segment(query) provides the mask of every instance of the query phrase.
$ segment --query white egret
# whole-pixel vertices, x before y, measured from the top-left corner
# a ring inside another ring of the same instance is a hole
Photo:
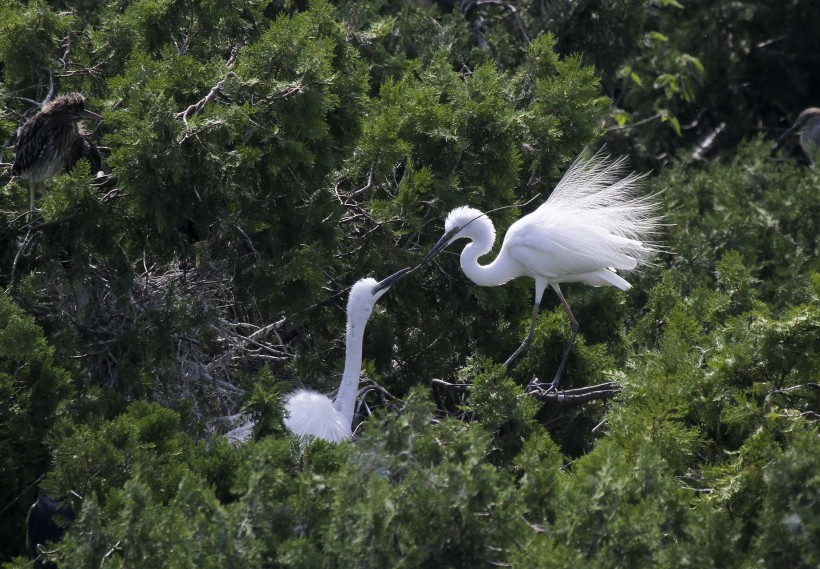
[[[361,279],[351,287],[347,308],[346,351],[344,369],[340,386],[335,399],[311,390],[300,389],[288,395],[285,400],[285,409],[287,413],[285,424],[290,431],[299,436],[312,436],[333,442],[351,439],[355,403],[361,371],[363,338],[366,324],[377,301],[393,284],[411,270],[406,268],[379,282],[371,278]]]
[[[479,286],[498,286],[520,276],[535,278],[535,297],[529,331],[524,341],[504,363],[509,366],[531,343],[544,290],[548,284],[555,290],[571,322],[571,335],[557,372],[549,388],[557,388],[579,326],[559,286],[563,282],[580,282],[594,286],[614,286],[622,290],[631,288],[630,284],[614,271],[634,269],[660,248],[647,241],[660,225],[656,202],[652,196],[636,197],[637,183],[641,177],[631,173],[623,178],[624,157],[614,161],[599,152],[593,155],[585,151],[576,159],[545,203],[511,225],[506,234],[499,255],[488,265],[480,265],[477,259],[491,251],[495,238],[494,225],[484,213],[469,207],[455,208],[446,218],[444,235],[425,257],[422,265],[452,242],[462,238],[471,239],[460,255],[461,267],[467,277]]]

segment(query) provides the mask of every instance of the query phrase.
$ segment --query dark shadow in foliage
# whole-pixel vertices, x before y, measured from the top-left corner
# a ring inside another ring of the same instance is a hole
[[[49,544],[55,544],[61,539],[69,523],[75,519],[76,515],[74,509],[70,503],[61,503],[55,500],[43,491],[38,489],[37,498],[29,510],[26,522],[26,547],[29,555],[34,561],[34,568],[51,568],[56,566],[43,560],[41,556],[41,548],[47,548]]]
[[[44,339],[42,329],[5,294],[0,293],[0,509],[10,505],[0,517],[0,542],[4,546],[0,553],[0,561],[5,561],[10,556],[23,553],[23,531],[27,505],[18,498],[28,490],[40,474],[48,470],[49,456],[46,440],[47,432],[62,412],[58,406],[72,395],[70,375],[54,362],[54,348]]]

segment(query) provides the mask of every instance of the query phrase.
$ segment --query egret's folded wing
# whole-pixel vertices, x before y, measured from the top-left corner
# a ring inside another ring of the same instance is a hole
[[[627,270],[636,268],[637,260],[627,252],[632,248],[641,247],[640,242],[615,235],[598,228],[565,226],[534,223],[522,228],[510,237],[508,247],[510,253],[515,260],[535,272],[550,278],[587,273],[608,268]]]

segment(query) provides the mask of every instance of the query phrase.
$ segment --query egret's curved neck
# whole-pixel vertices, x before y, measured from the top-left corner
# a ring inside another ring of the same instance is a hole
[[[522,276],[521,267],[516,261],[502,251],[489,265],[479,265],[478,258],[488,253],[492,247],[492,242],[487,239],[478,238],[466,246],[462,252],[460,258],[462,270],[469,279],[479,286],[495,286],[503,284],[516,277]]]
[[[346,348],[344,369],[340,386],[334,402],[335,409],[342,415],[344,424],[352,427],[355,405],[362,365],[362,351],[364,331],[369,315],[363,317],[351,315],[348,320],[346,335]]]

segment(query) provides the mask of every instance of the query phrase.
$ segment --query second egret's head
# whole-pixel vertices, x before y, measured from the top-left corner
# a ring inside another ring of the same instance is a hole
[[[379,282],[376,283],[371,290],[371,294],[376,297],[376,299],[380,298],[389,288],[411,271],[409,267],[400,270]]]
[[[410,271],[410,268],[405,268],[382,280],[378,281],[372,278],[365,278],[358,281],[351,288],[348,301],[348,320],[362,320],[366,321],[369,317],[372,310],[376,303],[389,289],[394,284]]]
[[[475,240],[479,236],[489,240],[490,245],[495,239],[495,230],[491,220],[482,212],[467,205],[453,209],[448,215],[445,221],[445,233],[427,254],[420,264],[425,264],[451,243],[460,238],[470,238]]]

